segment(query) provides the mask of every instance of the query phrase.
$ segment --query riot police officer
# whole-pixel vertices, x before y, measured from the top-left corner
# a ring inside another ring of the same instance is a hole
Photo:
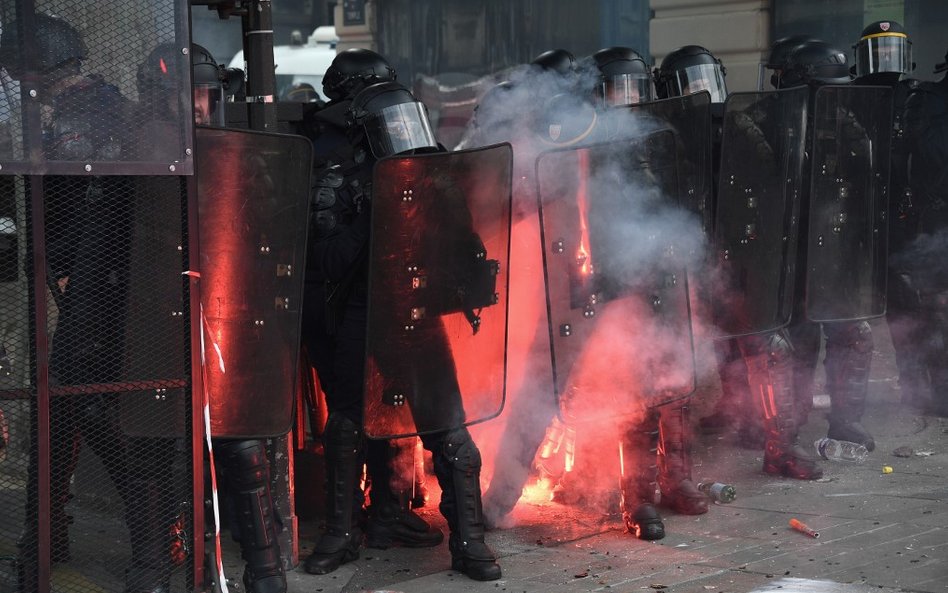
[[[642,422],[625,430],[622,441],[623,459],[631,459],[633,470],[622,481],[623,517],[629,531],[642,539],[658,539],[664,536],[664,525],[654,505],[656,490],[660,491],[659,505],[682,514],[693,515],[707,513],[708,507],[707,497],[697,489],[692,479],[689,407],[687,400],[648,409]],[[621,107],[649,101],[652,97],[652,76],[644,58],[632,48],[612,47],[595,52],[592,57],[600,76],[597,93],[608,107]],[[715,97],[722,96],[724,70],[718,61],[713,61],[712,67],[706,71],[699,65],[707,62],[702,57],[711,53],[696,46],[687,46],[669,54],[656,71],[655,88],[659,99],[707,90]],[[684,82],[688,76],[692,77],[682,88],[675,85],[670,78]],[[688,163],[685,167],[699,167],[698,163]],[[695,67],[703,73],[699,78]]]
[[[775,186],[773,175],[797,178],[796,165],[802,161],[802,114],[793,118],[805,108],[806,96],[770,93],[753,100],[743,107],[738,103],[726,113],[725,130],[727,138],[721,166],[726,168],[730,183],[719,186],[719,202],[715,215],[717,240],[735,248],[735,273],[752,276],[734,286],[741,294],[737,299],[725,297],[724,303],[736,302],[735,311],[725,312],[721,318],[725,327],[734,327],[739,332],[750,332],[765,320],[768,327],[777,319],[790,316],[790,311],[782,304],[786,296],[780,286],[788,283],[783,273],[773,276],[754,276],[763,262],[748,256],[740,245],[758,237],[747,237],[747,229],[770,225],[747,202],[747,192],[765,191],[784,198],[773,206],[792,210],[797,193],[796,182],[791,187]],[[815,479],[823,476],[814,459],[798,443],[799,428],[805,423],[809,406],[800,406],[795,395],[793,349],[786,329],[747,335],[735,340],[746,367],[750,396],[745,409],[756,409],[762,419],[765,433],[763,472],[800,479]],[[776,71],[770,82],[779,89],[789,67],[786,56],[808,41],[780,40],[772,50],[766,66]],[[776,290],[780,296],[758,310],[754,298],[760,287],[766,287],[761,302],[774,297],[770,293]],[[759,228],[760,235],[787,235],[786,222],[781,229]],[[814,77],[826,74],[811,66],[800,70]],[[795,259],[805,260],[805,251],[798,255],[791,252],[784,256],[791,262]],[[802,311],[802,298],[798,294],[799,306],[793,312],[795,322]],[[742,165],[753,170],[746,173],[739,172]],[[793,269],[792,265],[782,263],[780,268]],[[812,403],[812,391],[805,395]],[[739,242],[731,235],[740,233]],[[741,219],[736,222],[730,218],[736,215]],[[755,320],[748,325],[744,317]],[[756,249],[769,249],[763,244]],[[756,161],[759,166],[747,165]]]
[[[720,150],[721,114],[727,94],[725,80],[726,70],[719,60],[706,48],[695,45],[688,45],[673,51],[664,58],[660,68],[656,68],[655,73],[657,94],[662,98],[681,96],[705,90],[711,93],[712,109],[712,134],[714,179],[717,180],[718,156]],[[747,368],[736,339],[714,341],[714,347],[721,384],[721,394],[711,414],[698,420],[701,431],[708,433],[717,433],[735,426],[738,430],[738,442],[752,448],[760,445],[758,421],[752,413],[751,397],[748,385]],[[712,197],[711,211],[716,212],[716,203]]]
[[[948,75],[943,75],[939,82],[920,82],[905,102],[903,144],[909,159],[908,178],[919,220],[919,235],[899,252],[892,253],[898,265],[913,281],[913,292],[919,306],[906,321],[911,324],[913,341],[922,367],[922,380],[927,371],[932,393],[928,411],[940,416],[948,416],[948,351],[948,316],[945,305],[946,278],[938,271],[944,268],[944,237],[948,224],[948,198],[946,176],[948,169]],[[934,74],[948,72],[948,52],[944,61],[935,67]],[[900,385],[905,382],[900,367]]]
[[[513,205],[515,224],[511,237],[511,268],[510,309],[520,322],[511,328],[508,351],[513,356],[525,356],[522,363],[512,358],[511,368],[523,368],[524,379],[522,387],[509,393],[506,407],[507,423],[501,436],[493,464],[494,472],[484,498],[485,519],[489,526],[499,526],[515,507],[530,476],[536,455],[557,412],[549,358],[549,336],[545,309],[539,305],[545,297],[542,273],[542,250],[536,204],[535,161],[537,154],[549,146],[542,139],[549,136],[551,121],[540,123],[548,111],[544,107],[560,101],[577,104],[569,91],[576,83],[576,58],[566,49],[552,49],[539,54],[524,70],[514,73],[510,80],[492,87],[481,99],[475,111],[475,119],[467,137],[466,147],[509,141],[514,147],[514,172]],[[557,137],[568,143],[591,126],[580,124],[581,130],[558,130]]]
[[[871,451],[875,445],[873,438],[860,423],[864,410],[873,345],[871,329],[867,321],[829,322],[821,324],[826,339],[824,364],[827,376],[827,387],[831,398],[828,437],[861,443]],[[791,52],[780,78],[780,88],[808,85],[811,90],[811,105],[816,87],[825,84],[848,84],[850,80],[845,54],[824,42],[810,41]],[[797,425],[804,423],[813,395],[813,378],[820,348],[820,324],[806,322],[804,308],[806,279],[798,274],[794,315],[796,320],[790,324],[789,333],[794,352],[794,387],[797,393]],[[860,153],[866,142],[866,132],[852,113],[846,112],[841,115],[842,132],[836,141],[851,147],[852,154]],[[807,269],[807,241],[800,241],[797,271],[803,272]],[[813,208],[812,195],[800,211],[804,229],[800,236],[806,236],[807,207]],[[784,412],[777,410],[778,419]],[[800,466],[810,467],[808,461]],[[848,166],[841,162],[840,167]]]
[[[769,82],[774,89],[779,88],[779,80],[788,57],[795,49],[806,43],[819,40],[807,34],[800,34],[780,38],[772,44],[766,60],[760,64],[760,72],[758,89],[763,90],[764,71],[771,70],[772,72]]]
[[[60,313],[52,337],[49,367],[50,385],[78,385],[116,381],[121,373],[128,252],[116,247],[128,243],[127,211],[130,183],[122,177],[48,176],[44,180],[46,215],[46,246],[49,268],[47,283]],[[126,122],[129,103],[116,87],[97,76],[84,73],[82,67],[88,51],[78,29],[62,18],[40,13],[34,15],[34,47],[29,48],[39,75],[36,80],[37,99],[42,105],[42,150],[48,160],[115,160],[129,147]],[[86,445],[101,459],[126,508],[130,509],[135,495],[128,481],[124,443],[115,420],[116,393],[85,392],[50,399],[49,509],[51,562],[66,562],[70,560],[69,526],[73,519],[65,511],[81,445]],[[37,431],[32,431],[24,531],[20,538],[18,568],[21,591],[35,590],[37,585],[39,489]],[[6,25],[0,44],[0,65],[16,80],[28,75],[17,21]],[[31,404],[31,424],[36,426],[38,409]]]
[[[270,487],[270,465],[264,440],[260,438],[236,438],[214,437],[212,442],[223,496],[229,501],[231,535],[240,547],[242,556],[246,563],[243,578],[244,588],[251,593],[280,593],[286,591],[285,571],[278,538],[282,523],[272,499]],[[161,44],[152,51],[138,70],[137,77],[142,113],[150,113],[160,121],[146,123],[142,130],[161,131],[161,120],[172,121],[180,116],[174,83],[179,79],[175,71],[179,63],[180,49],[171,44]],[[223,127],[225,120],[225,100],[232,75],[225,70],[203,46],[192,44],[189,54],[193,75],[192,79],[193,119],[197,125]],[[135,563],[141,568],[140,573],[162,575],[167,590],[170,554],[167,536],[169,529],[168,508],[153,494],[136,505],[140,516],[135,521],[148,536]],[[148,476],[163,476],[168,468],[156,467],[149,471],[139,470],[142,481]],[[152,463],[167,462],[169,453],[153,457]],[[151,448],[168,448],[167,444],[155,439]],[[133,467],[144,465],[144,460],[131,460]],[[152,490],[168,488],[166,484],[153,484]],[[214,394],[223,397],[227,394]]]
[[[908,155],[904,139],[903,115],[907,98],[918,82],[908,77],[914,66],[912,59],[912,42],[902,26],[897,21],[877,21],[866,26],[862,32],[859,41],[853,46],[855,61],[851,71],[854,75],[853,83],[859,85],[881,85],[893,88],[893,136],[890,162],[889,225],[889,250],[893,255],[903,251],[910,242],[918,236],[919,214],[908,179]],[[899,385],[904,403],[921,407],[924,402],[925,369],[919,353],[917,337],[914,332],[921,307],[911,275],[906,269],[890,265],[888,275],[887,319],[899,370]]]
[[[420,547],[438,545],[444,536],[406,508],[393,503],[386,454],[371,455],[373,448],[388,447],[387,441],[367,440],[363,432],[363,396],[368,294],[368,249],[373,165],[377,159],[395,154],[438,150],[423,106],[405,88],[394,82],[394,73],[381,56],[365,49],[339,53],[324,80],[324,93],[333,101],[311,119],[323,132],[316,139],[316,175],[304,320],[307,344],[328,402],[329,416],[324,434],[327,470],[327,508],[326,531],[303,566],[309,573],[325,574],[358,557],[363,538],[360,520],[364,495],[359,482],[364,458],[373,482],[366,537],[369,546],[386,547],[392,543]],[[442,489],[440,510],[449,522],[452,568],[476,580],[497,580],[502,572],[484,539],[479,479],[480,455],[463,423],[463,411],[458,400],[449,412],[457,417],[443,419],[457,428],[422,435],[423,446],[433,454],[435,472]],[[443,349],[421,356],[432,381],[423,387],[430,391],[454,377],[454,368]],[[388,369],[385,361],[377,361],[383,376]],[[452,403],[448,393],[444,402]]]
[[[323,93],[331,102],[308,112],[304,119],[304,133],[313,140],[317,180],[315,189],[316,225],[326,225],[334,215],[321,200],[329,199],[335,188],[322,186],[328,179],[335,183],[335,167],[349,167],[356,171],[364,166],[365,154],[350,139],[349,111],[353,97],[364,88],[374,83],[395,80],[395,72],[382,56],[370,50],[355,48],[338,53],[323,79]],[[336,381],[344,381],[342,390],[356,388],[348,382],[354,372],[361,373],[361,363],[349,353],[337,354],[334,347],[326,346],[347,337],[338,333],[337,319],[349,304],[365,298],[352,275],[330,285],[326,270],[312,257],[308,257],[304,296],[303,342],[316,369],[331,411],[337,407],[333,401]],[[410,510],[412,499],[423,500],[397,482],[405,476],[396,475],[393,465],[406,454],[413,456],[415,447],[399,447],[390,441],[370,440],[364,446],[368,477],[371,485],[367,546],[383,548],[395,544],[413,547],[436,546],[443,540],[443,534]],[[325,537],[305,565],[306,570],[320,574],[334,570],[342,557],[332,553],[333,547]],[[339,505],[357,504],[356,515],[361,516],[362,498],[355,503],[349,499],[349,493],[331,490],[330,514],[337,513]],[[337,414],[325,428],[324,439],[328,443],[339,438],[341,416]],[[341,462],[327,459],[327,482],[346,478],[335,473]],[[367,180],[355,176],[355,188]],[[344,496],[348,502],[340,502],[333,496]],[[415,485],[416,494],[421,495],[420,485]],[[361,175],[370,175],[370,169],[365,169]],[[343,391],[350,399],[354,394]]]

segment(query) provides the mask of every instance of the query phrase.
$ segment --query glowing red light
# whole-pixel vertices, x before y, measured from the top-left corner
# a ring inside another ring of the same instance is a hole
[[[160,68],[163,74],[167,74],[168,73],[168,69],[166,64],[162,57],[161,59],[160,57],[159,62]]]
[[[588,248],[589,241],[587,219],[587,180],[589,168],[589,156],[587,151],[583,150],[578,152],[579,166],[580,173],[577,191],[577,201],[579,213],[580,231],[580,242],[577,254],[577,262],[580,266],[581,274],[586,275],[592,271],[592,264]]]

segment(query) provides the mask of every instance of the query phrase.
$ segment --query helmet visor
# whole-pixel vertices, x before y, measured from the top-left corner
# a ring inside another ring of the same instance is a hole
[[[224,127],[225,123],[224,92],[222,85],[208,85],[194,84],[193,89],[193,111],[195,124],[217,127]]]
[[[911,41],[901,35],[889,35],[861,39],[856,45],[856,77],[880,73],[909,73],[912,69]]]
[[[412,150],[427,148],[436,148],[437,144],[423,105],[418,102],[410,102],[390,106],[371,116],[365,121],[365,131],[373,154],[378,158],[397,154]]]
[[[652,100],[652,91],[651,80],[648,74],[642,73],[624,74],[603,77],[599,87],[598,92],[605,106],[612,107],[635,104]]]
[[[723,73],[719,64],[699,64],[676,70],[667,82],[666,96],[683,96],[697,93],[703,91],[708,91],[711,95],[711,103],[723,103],[727,96],[727,92]]]

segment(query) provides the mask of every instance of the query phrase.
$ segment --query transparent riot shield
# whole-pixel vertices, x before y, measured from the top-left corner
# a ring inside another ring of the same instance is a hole
[[[794,269],[796,258],[799,212],[803,182],[803,163],[808,88],[781,91],[731,94],[725,104],[719,183],[715,216],[714,247],[721,276],[720,284],[712,293],[712,313],[718,337],[731,337],[772,331],[789,323],[792,308]]]
[[[200,213],[201,297],[204,332],[205,387],[210,395],[211,430],[214,436],[250,438],[283,435],[291,426],[296,385],[300,333],[303,268],[308,222],[311,161],[311,144],[305,137],[201,127],[197,128],[197,173]]]
[[[555,387],[562,416],[568,422],[614,418],[679,399],[694,392],[695,368],[686,270],[687,264],[679,255],[693,251],[687,240],[702,234],[700,219],[679,204],[677,145],[674,131],[664,130],[640,138],[541,154],[536,163]]]
[[[493,418],[502,410],[505,394],[508,267],[510,245],[512,149],[507,143],[480,149],[384,159],[376,164],[373,183],[371,248],[369,258],[369,298],[364,422],[367,435],[378,438],[434,432]]]
[[[841,86],[825,86],[817,90],[814,101],[811,138],[811,176],[809,201],[806,269],[806,313],[808,319],[818,322],[863,319],[883,315],[885,311],[887,240],[886,212],[892,126],[892,96],[889,87]]]
[[[67,0],[0,0],[0,165],[4,172],[26,174],[95,175],[188,175],[192,173],[192,117],[183,116],[191,111],[189,4],[186,0],[102,0],[94,2],[74,2]],[[157,120],[171,125],[172,133],[144,138],[142,132]]]
[[[710,93],[703,91],[696,94],[631,105],[628,107],[632,112],[646,114],[664,126],[670,126],[676,133],[679,155],[679,188],[680,194],[679,203],[699,215],[706,231],[710,233],[712,220],[712,145],[711,132],[712,126]]]

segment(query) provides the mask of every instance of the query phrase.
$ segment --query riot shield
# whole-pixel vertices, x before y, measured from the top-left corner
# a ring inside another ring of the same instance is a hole
[[[189,3],[185,0],[71,2],[67,0],[0,0],[0,165],[4,172],[20,174],[103,175],[190,175],[192,171],[192,118],[180,116],[191,111]],[[143,129],[156,120],[172,124],[173,133],[141,141]]]
[[[201,297],[204,331],[205,387],[210,395],[211,428],[213,436],[245,438],[284,435],[291,427],[299,353],[303,266],[308,222],[311,161],[311,144],[305,137],[200,127],[197,131],[197,171],[200,225]]]
[[[806,314],[808,319],[819,322],[864,319],[883,315],[885,311],[887,242],[888,230],[886,218],[892,126],[892,90],[886,87],[848,86],[824,86],[817,90],[814,100],[810,151],[812,160],[809,202],[806,269]]]
[[[505,395],[508,266],[510,245],[512,149],[508,143],[478,149],[416,156],[394,157],[378,161],[374,171],[371,232],[366,379],[364,401],[366,435],[376,438],[435,432],[489,419],[500,413]]]
[[[700,220],[679,203],[676,133],[667,129],[643,137],[541,154],[537,160],[537,178],[555,389],[561,413],[567,422],[613,419],[687,396],[695,389],[695,367],[685,261],[679,255],[693,251],[686,239],[702,235]]]
[[[712,296],[712,315],[719,337],[731,337],[771,331],[790,323],[801,195],[808,88],[772,92],[736,93],[729,96],[725,105],[719,181],[715,219],[714,242],[721,279]]]
[[[629,109],[634,113],[646,114],[664,126],[670,126],[676,133],[679,156],[679,203],[699,215],[706,231],[710,234],[712,219],[712,145],[711,132],[712,126],[710,93],[703,91],[695,94],[630,105]]]

